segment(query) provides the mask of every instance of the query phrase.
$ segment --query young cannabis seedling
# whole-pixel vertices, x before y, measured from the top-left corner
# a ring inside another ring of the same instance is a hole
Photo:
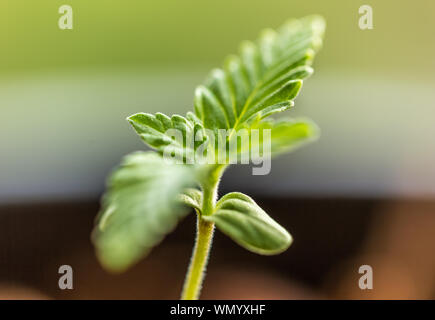
[[[197,215],[197,234],[193,254],[182,293],[182,299],[197,299],[200,293],[215,226],[241,246],[255,253],[266,255],[278,254],[286,250],[292,242],[290,234],[262,210],[249,196],[236,192],[226,194],[217,201],[217,188],[222,175],[229,164],[228,155],[218,161],[215,156],[236,141],[235,158],[248,154],[252,162],[256,159],[252,150],[260,148],[260,154],[271,156],[290,151],[304,143],[314,140],[318,135],[318,129],[312,122],[302,119],[263,120],[268,116],[289,109],[301,88],[303,80],[313,73],[311,66],[316,51],[321,47],[325,23],[321,17],[311,16],[300,19],[287,21],[277,32],[270,29],[263,31],[257,43],[245,41],[241,46],[239,56],[230,56],[222,69],[213,70],[205,83],[196,89],[194,101],[194,112],[188,112],[186,117],[175,115],[169,117],[161,113],[152,114],[140,113],[131,116],[127,119],[145,143],[158,152],[138,152],[128,155],[110,177],[107,192],[102,199],[102,209],[97,218],[97,225],[93,234],[97,255],[103,266],[112,271],[123,271],[142,258],[169,233],[188,212],[183,206],[192,207]],[[240,129],[248,135],[248,144],[239,147]],[[213,141],[222,141],[221,130],[229,134],[224,136],[224,147],[219,149]],[[166,161],[176,157],[179,161]],[[254,130],[259,133],[254,140]],[[263,147],[266,140],[268,148]]]

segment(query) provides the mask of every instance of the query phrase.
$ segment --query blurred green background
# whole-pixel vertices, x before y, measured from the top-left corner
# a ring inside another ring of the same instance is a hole
[[[44,71],[78,67],[101,67],[105,68],[146,66],[159,69],[163,66],[169,69],[175,66],[189,67],[201,65],[208,69],[211,65],[221,64],[222,57],[235,51],[241,39],[254,39],[262,28],[279,26],[286,19],[314,13],[322,14],[328,21],[326,48],[318,62],[333,70],[351,68],[378,70],[382,72],[389,70],[416,72],[434,71],[433,51],[435,47],[433,40],[433,17],[435,5],[428,1],[398,1],[386,0],[381,2],[352,0],[348,1],[329,1],[299,0],[287,1],[241,0],[201,1],[197,0],[171,1],[153,1],[133,0],[127,1],[45,0],[36,2],[29,0],[5,0],[0,6],[0,33],[2,40],[2,49],[0,53],[0,65],[2,72],[9,73]],[[70,4],[74,10],[74,31],[64,31],[57,28],[58,9],[62,4]],[[372,5],[374,13],[374,31],[362,32],[358,27],[358,8],[364,4]]]
[[[315,75],[306,82],[293,110],[287,116],[308,116],[317,122],[322,130],[322,140],[296,153],[279,158],[272,165],[272,173],[265,177],[252,177],[248,167],[233,168],[224,180],[225,187],[260,193],[278,193],[282,195],[401,196],[433,197],[435,193],[435,76],[435,44],[433,40],[435,3],[421,0],[407,1],[319,1],[243,0],[201,1],[197,0],[171,1],[124,1],[46,0],[40,1],[2,0],[0,8],[0,202],[76,198],[94,198],[101,193],[106,175],[125,153],[145,148],[125,121],[125,117],[136,112],[184,113],[192,107],[193,90],[213,67],[219,66],[227,54],[235,52],[242,39],[255,39],[260,30],[266,27],[276,28],[288,18],[316,13],[324,16],[328,24],[324,46],[315,63]],[[74,11],[74,30],[60,30],[57,25],[59,17],[58,8],[64,4],[70,4]],[[358,9],[363,3],[373,6],[374,29],[362,31],[358,26]]]

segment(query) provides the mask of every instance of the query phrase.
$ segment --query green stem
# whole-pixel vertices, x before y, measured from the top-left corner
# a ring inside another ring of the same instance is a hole
[[[202,215],[210,215],[214,212],[217,196],[217,189],[224,166],[215,166],[203,176],[204,178],[201,184],[203,193],[202,212],[198,214],[197,227],[197,235],[192,257],[185,281],[181,298],[183,300],[197,300],[199,297],[204,277],[204,273],[206,268],[211,247],[214,229],[214,223],[202,219]]]
[[[211,246],[214,228],[214,223],[205,221],[198,215],[197,236],[194,251],[185,282],[182,295],[182,300],[198,300],[202,284]]]

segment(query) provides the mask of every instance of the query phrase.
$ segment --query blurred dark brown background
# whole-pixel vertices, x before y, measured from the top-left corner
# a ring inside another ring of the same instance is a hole
[[[309,199],[257,198],[258,202],[293,234],[295,241],[288,251],[278,256],[262,257],[248,252],[217,231],[215,237],[206,280],[203,298],[214,299],[251,299],[384,298],[389,299],[398,298],[425,299],[434,298],[435,270],[434,251],[435,203],[428,201],[409,201],[350,199]],[[90,241],[90,234],[99,203],[93,201],[84,203],[31,204],[27,206],[13,205],[1,207],[0,212],[0,298],[103,299],[177,299],[182,286],[184,276],[189,260],[194,238],[195,218],[193,213],[145,259],[125,274],[113,276],[102,270],[95,257]],[[374,290],[361,291],[358,286],[358,267],[364,264],[372,265],[374,272]],[[74,290],[62,290],[58,289],[58,267],[63,264],[72,265],[74,272]]]

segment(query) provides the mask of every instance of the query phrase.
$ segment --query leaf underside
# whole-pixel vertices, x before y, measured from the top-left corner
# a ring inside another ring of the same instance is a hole
[[[110,176],[108,190],[103,199],[103,207],[97,219],[97,225],[93,235],[93,241],[96,246],[99,259],[106,268],[112,271],[122,271],[146,255],[152,247],[161,241],[163,237],[175,227],[177,223],[188,211],[180,210],[175,198],[182,188],[187,187],[193,183],[192,168],[182,165],[167,165],[160,156],[152,152],[137,152],[126,157],[120,167]]]

